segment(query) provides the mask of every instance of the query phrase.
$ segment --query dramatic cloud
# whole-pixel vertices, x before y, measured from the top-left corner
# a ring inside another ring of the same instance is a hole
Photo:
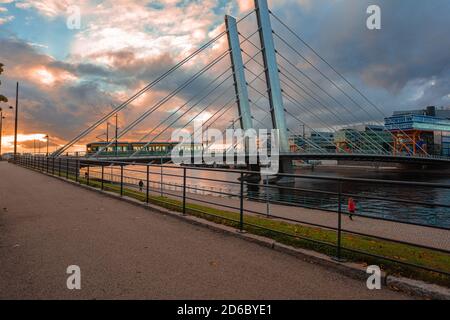
[[[21,83],[22,126],[18,128],[25,134],[49,133],[58,144],[66,141],[163,73],[200,46],[224,30],[223,15],[228,14],[242,16],[253,9],[254,0],[131,1],[127,0],[84,1],[60,0],[0,0],[0,62],[5,64],[2,89],[9,97],[14,97],[15,80]],[[321,54],[330,63],[380,107],[381,113],[374,109],[326,65],[276,20],[272,21],[277,49],[286,59],[279,56],[284,90],[301,103],[301,107],[285,99],[287,109],[310,126],[321,128],[365,121],[379,121],[394,110],[417,108],[429,105],[450,105],[450,40],[447,34],[450,29],[450,2],[446,0],[433,0],[433,5],[419,0],[340,0],[271,0],[270,5],[273,12]],[[158,134],[167,125],[182,127],[207,105],[213,104],[198,117],[207,119],[232,96],[232,89],[223,98],[219,97],[232,82],[227,81],[183,118],[175,121],[177,117],[195,103],[187,104],[179,112],[173,113],[195,96],[199,98],[210,89],[209,83],[231,66],[227,57],[171,99],[127,135],[127,139],[138,139],[151,130]],[[126,111],[119,114],[119,126],[124,127],[185,82],[209,62],[227,49],[226,36],[134,102]],[[258,107],[252,106],[257,126],[269,126],[271,121],[263,110],[268,110],[267,100],[258,95],[266,92],[263,81],[254,80],[250,92],[252,101],[258,101]],[[366,29],[367,7],[371,4],[378,4],[382,11],[382,29],[374,31]],[[81,30],[66,29],[67,9],[73,5],[79,6],[81,14]],[[247,65],[248,83],[263,71],[260,67],[261,55]],[[251,16],[238,26],[244,38],[256,31],[255,18]],[[236,116],[235,107],[220,120],[220,126],[227,126]],[[258,51],[248,41],[243,47],[245,60]],[[299,53],[319,68],[334,84],[323,77],[302,58]],[[102,125],[89,139],[94,140],[106,130],[106,125]],[[298,88],[298,84],[305,86],[316,99],[310,98]],[[299,131],[299,122],[288,116],[289,125]],[[248,39],[258,46],[260,41],[256,35]],[[294,84],[287,79],[286,70],[295,78]],[[172,115],[163,126],[157,127],[168,115]],[[298,52],[293,51],[279,37],[291,44]],[[5,130],[11,133],[11,123],[7,121]],[[231,74],[227,72],[216,84]]]

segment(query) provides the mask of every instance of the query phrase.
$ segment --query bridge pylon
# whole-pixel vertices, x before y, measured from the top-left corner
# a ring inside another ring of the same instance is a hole
[[[262,50],[263,60],[265,71],[266,82],[269,99],[273,128],[279,130],[279,137],[280,153],[290,153],[289,139],[285,115],[285,112],[279,76],[279,70],[277,62],[269,10],[267,0],[255,0],[255,6],[259,33]],[[280,173],[293,173],[292,161],[287,159],[281,160],[280,158]]]
[[[241,129],[246,130],[253,129],[253,123],[249,101],[249,97],[242,55],[242,53],[236,19],[233,16],[225,15],[225,22],[227,33],[230,52],[231,64],[233,73],[235,92],[236,93]],[[259,171],[260,167],[257,165],[252,165],[248,164],[248,169],[252,171]],[[247,139],[244,141],[246,154],[249,154],[248,141]]]

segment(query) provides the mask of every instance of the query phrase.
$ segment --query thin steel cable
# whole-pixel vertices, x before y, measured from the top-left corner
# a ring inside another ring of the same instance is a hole
[[[117,137],[115,137],[113,141],[106,146],[101,148],[97,153],[92,156],[96,156],[114,143],[120,138],[141,122],[151,114],[172,98],[182,90],[193,82],[219,62],[228,55],[228,50],[227,50],[216,58],[206,66],[199,71],[186,82],[160,101],[150,109],[145,112],[125,128],[121,132]]]

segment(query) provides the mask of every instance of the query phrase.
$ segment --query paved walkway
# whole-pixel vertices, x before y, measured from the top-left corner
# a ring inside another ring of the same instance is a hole
[[[387,290],[369,291],[364,282],[351,279],[332,271],[234,237],[199,227],[104,196],[11,164],[0,162],[0,298],[21,299],[25,298],[38,299],[52,298],[61,299],[81,298],[86,299],[116,298],[181,299],[380,299],[403,299],[407,297],[399,293]],[[66,288],[66,268],[70,265],[78,265],[81,269],[81,291],[71,291]]]

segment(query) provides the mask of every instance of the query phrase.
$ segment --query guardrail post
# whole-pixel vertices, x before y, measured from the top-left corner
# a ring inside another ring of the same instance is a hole
[[[104,190],[104,164],[102,164],[101,167],[101,190]]]
[[[61,174],[61,158],[59,158],[58,171],[58,175],[60,178]]]
[[[267,176],[265,181],[265,185],[266,203],[266,217],[269,218],[270,216],[270,205],[269,188],[269,176]]]
[[[163,187],[163,167],[162,162],[161,160],[160,175],[160,194],[162,198],[164,196]]]
[[[244,176],[243,172],[241,172],[240,179],[240,211],[239,230],[241,232],[243,232],[244,226],[244,203]]]
[[[54,175],[55,171],[55,158],[52,158],[52,175]]]
[[[342,228],[342,183],[340,180],[338,183],[338,224],[337,243],[337,260],[339,261],[343,260],[341,258],[341,248]]]
[[[186,215],[186,189],[187,171],[185,166],[183,169],[183,215]]]
[[[47,175],[49,172],[49,159],[50,158],[46,157],[46,169]]]
[[[78,158],[76,161],[75,176],[76,183],[77,182],[79,182],[79,170],[80,166]]]
[[[146,168],[146,202],[148,205],[149,201],[149,165],[147,165]]]
[[[66,163],[66,178],[68,181],[69,177],[69,158],[67,158]]]
[[[120,165],[121,169],[121,173],[120,188],[120,195],[123,196],[123,165]]]
[[[86,174],[87,181],[86,183],[89,187],[90,181],[90,166],[88,163],[87,168],[87,172],[86,170],[87,176]]]

